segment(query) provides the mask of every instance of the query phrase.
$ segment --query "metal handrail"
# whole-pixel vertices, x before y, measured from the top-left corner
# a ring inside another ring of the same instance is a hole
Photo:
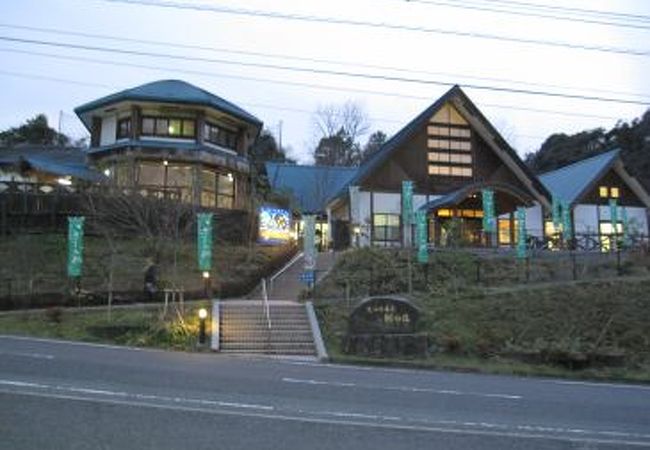
[[[267,327],[270,332],[272,326],[270,314],[270,308],[267,289],[266,284],[266,278],[262,278],[262,289],[263,305],[267,322]]]

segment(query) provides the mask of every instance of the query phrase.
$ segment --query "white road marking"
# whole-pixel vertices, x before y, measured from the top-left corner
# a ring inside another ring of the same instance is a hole
[[[89,347],[113,349],[123,350],[142,351],[160,352],[165,350],[160,349],[144,348],[128,346],[122,346],[106,344],[82,342],[65,340],[44,338],[39,338],[22,336],[4,335],[0,335],[0,339],[27,341],[39,342],[52,344],[69,345]]]
[[[650,391],[650,386],[645,385],[631,384],[617,383],[595,382],[581,381],[559,380],[545,380],[546,382],[554,384],[565,385],[576,385],[594,387],[599,387],[621,389],[634,389],[639,390]]]
[[[133,393],[118,391],[68,386],[42,384],[10,380],[0,380],[0,385],[28,388],[33,388],[41,390],[51,390],[82,394],[96,395],[110,397],[127,398],[178,403],[184,403],[208,405],[233,408],[254,409],[268,411],[274,410],[274,406],[212,400],[187,398],[181,397],[170,397],[157,395]]]
[[[483,430],[418,425],[400,424],[381,422],[367,422],[338,419],[326,419],[309,417],[246,411],[209,409],[197,407],[191,407],[174,404],[157,404],[98,397],[84,397],[71,395],[41,392],[28,392],[8,391],[0,389],[0,392],[9,394],[60,399],[84,402],[140,407],[178,411],[203,413],[293,422],[368,428],[451,434],[538,440],[543,440],[604,445],[621,445],[647,448],[650,442],[638,440],[610,439],[559,436],[518,432]],[[461,425],[452,421],[446,423],[453,425]]]
[[[511,394],[493,393],[463,392],[464,391],[437,389],[409,387],[407,386],[382,386],[364,385],[346,382],[327,381],[308,379],[301,379],[286,377],[282,378],[283,382],[299,384],[320,385],[339,387],[357,387],[363,389],[394,391],[420,393],[428,393],[442,395],[467,396],[472,396],[513,400],[520,400],[523,396]]]
[[[39,359],[51,360],[55,358],[53,355],[47,354],[38,353],[22,352],[4,351],[0,351],[0,355],[17,356],[22,357],[26,357],[30,358]]]

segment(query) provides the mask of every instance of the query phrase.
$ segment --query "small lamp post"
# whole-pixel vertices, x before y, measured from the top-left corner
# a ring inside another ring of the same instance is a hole
[[[204,345],[206,341],[206,320],[208,313],[206,309],[204,308],[200,308],[198,312],[199,320],[200,318],[199,337],[199,343],[200,345]]]
[[[355,225],[353,229],[353,231],[355,238],[355,246],[358,248],[360,245],[360,239],[361,229],[359,225]]]
[[[202,276],[204,284],[204,296],[208,299],[211,295],[211,287],[210,272],[208,271],[202,271]]]

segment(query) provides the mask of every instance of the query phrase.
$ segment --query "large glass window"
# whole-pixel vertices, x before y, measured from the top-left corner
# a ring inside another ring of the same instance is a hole
[[[165,165],[158,163],[140,163],[138,173],[138,184],[142,186],[161,187],[165,185]]]
[[[205,207],[214,207],[226,209],[231,209],[234,207],[235,193],[235,181],[232,173],[220,173],[209,170],[202,170],[201,175],[201,205]]]
[[[399,214],[373,214],[373,241],[400,241],[400,218]]]
[[[616,231],[610,221],[601,221],[599,224],[599,229],[601,249],[604,253],[605,252],[612,250],[614,242],[623,234],[623,224],[619,222],[616,223]]]
[[[164,117],[143,117],[141,134],[144,136],[165,137],[194,138],[196,126],[194,119],[188,119]]]
[[[237,133],[212,123],[205,123],[204,128],[204,139],[208,142],[226,148],[233,150],[237,150]]]
[[[184,165],[167,165],[166,184],[166,189],[172,192],[172,193],[183,201],[190,202],[192,201],[192,171],[190,166]]]

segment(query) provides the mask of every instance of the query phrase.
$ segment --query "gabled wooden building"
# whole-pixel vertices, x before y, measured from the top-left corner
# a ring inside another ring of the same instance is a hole
[[[644,188],[625,168],[620,156],[619,150],[612,150],[540,175],[540,180],[556,198],[567,203],[571,210],[573,228],[571,232],[580,247],[588,248],[597,243],[603,251],[612,248],[612,239],[622,237],[624,222],[628,224],[627,236],[648,238],[648,208],[650,208],[650,196]],[[558,233],[549,217],[544,222],[545,236],[549,238]],[[616,227],[612,222],[610,200],[616,202]]]
[[[392,246],[401,245],[410,233],[401,222],[401,188],[403,180],[411,180],[414,184],[414,208],[426,210],[428,219],[428,240],[434,245],[450,245],[452,240],[459,240],[468,245],[510,245],[515,242],[516,229],[514,213],[518,207],[528,207],[527,228],[541,236],[543,227],[543,211],[550,208],[551,196],[547,189],[525,165],[515,152],[461,89],[456,85],[398,132],[369,159],[362,164],[357,172],[328,203],[327,210],[330,221],[330,237],[335,242],[347,239],[362,246],[369,245]],[[481,194],[483,189],[491,189],[495,194],[495,207],[498,218],[498,241],[487,237],[482,230],[482,203]]]

